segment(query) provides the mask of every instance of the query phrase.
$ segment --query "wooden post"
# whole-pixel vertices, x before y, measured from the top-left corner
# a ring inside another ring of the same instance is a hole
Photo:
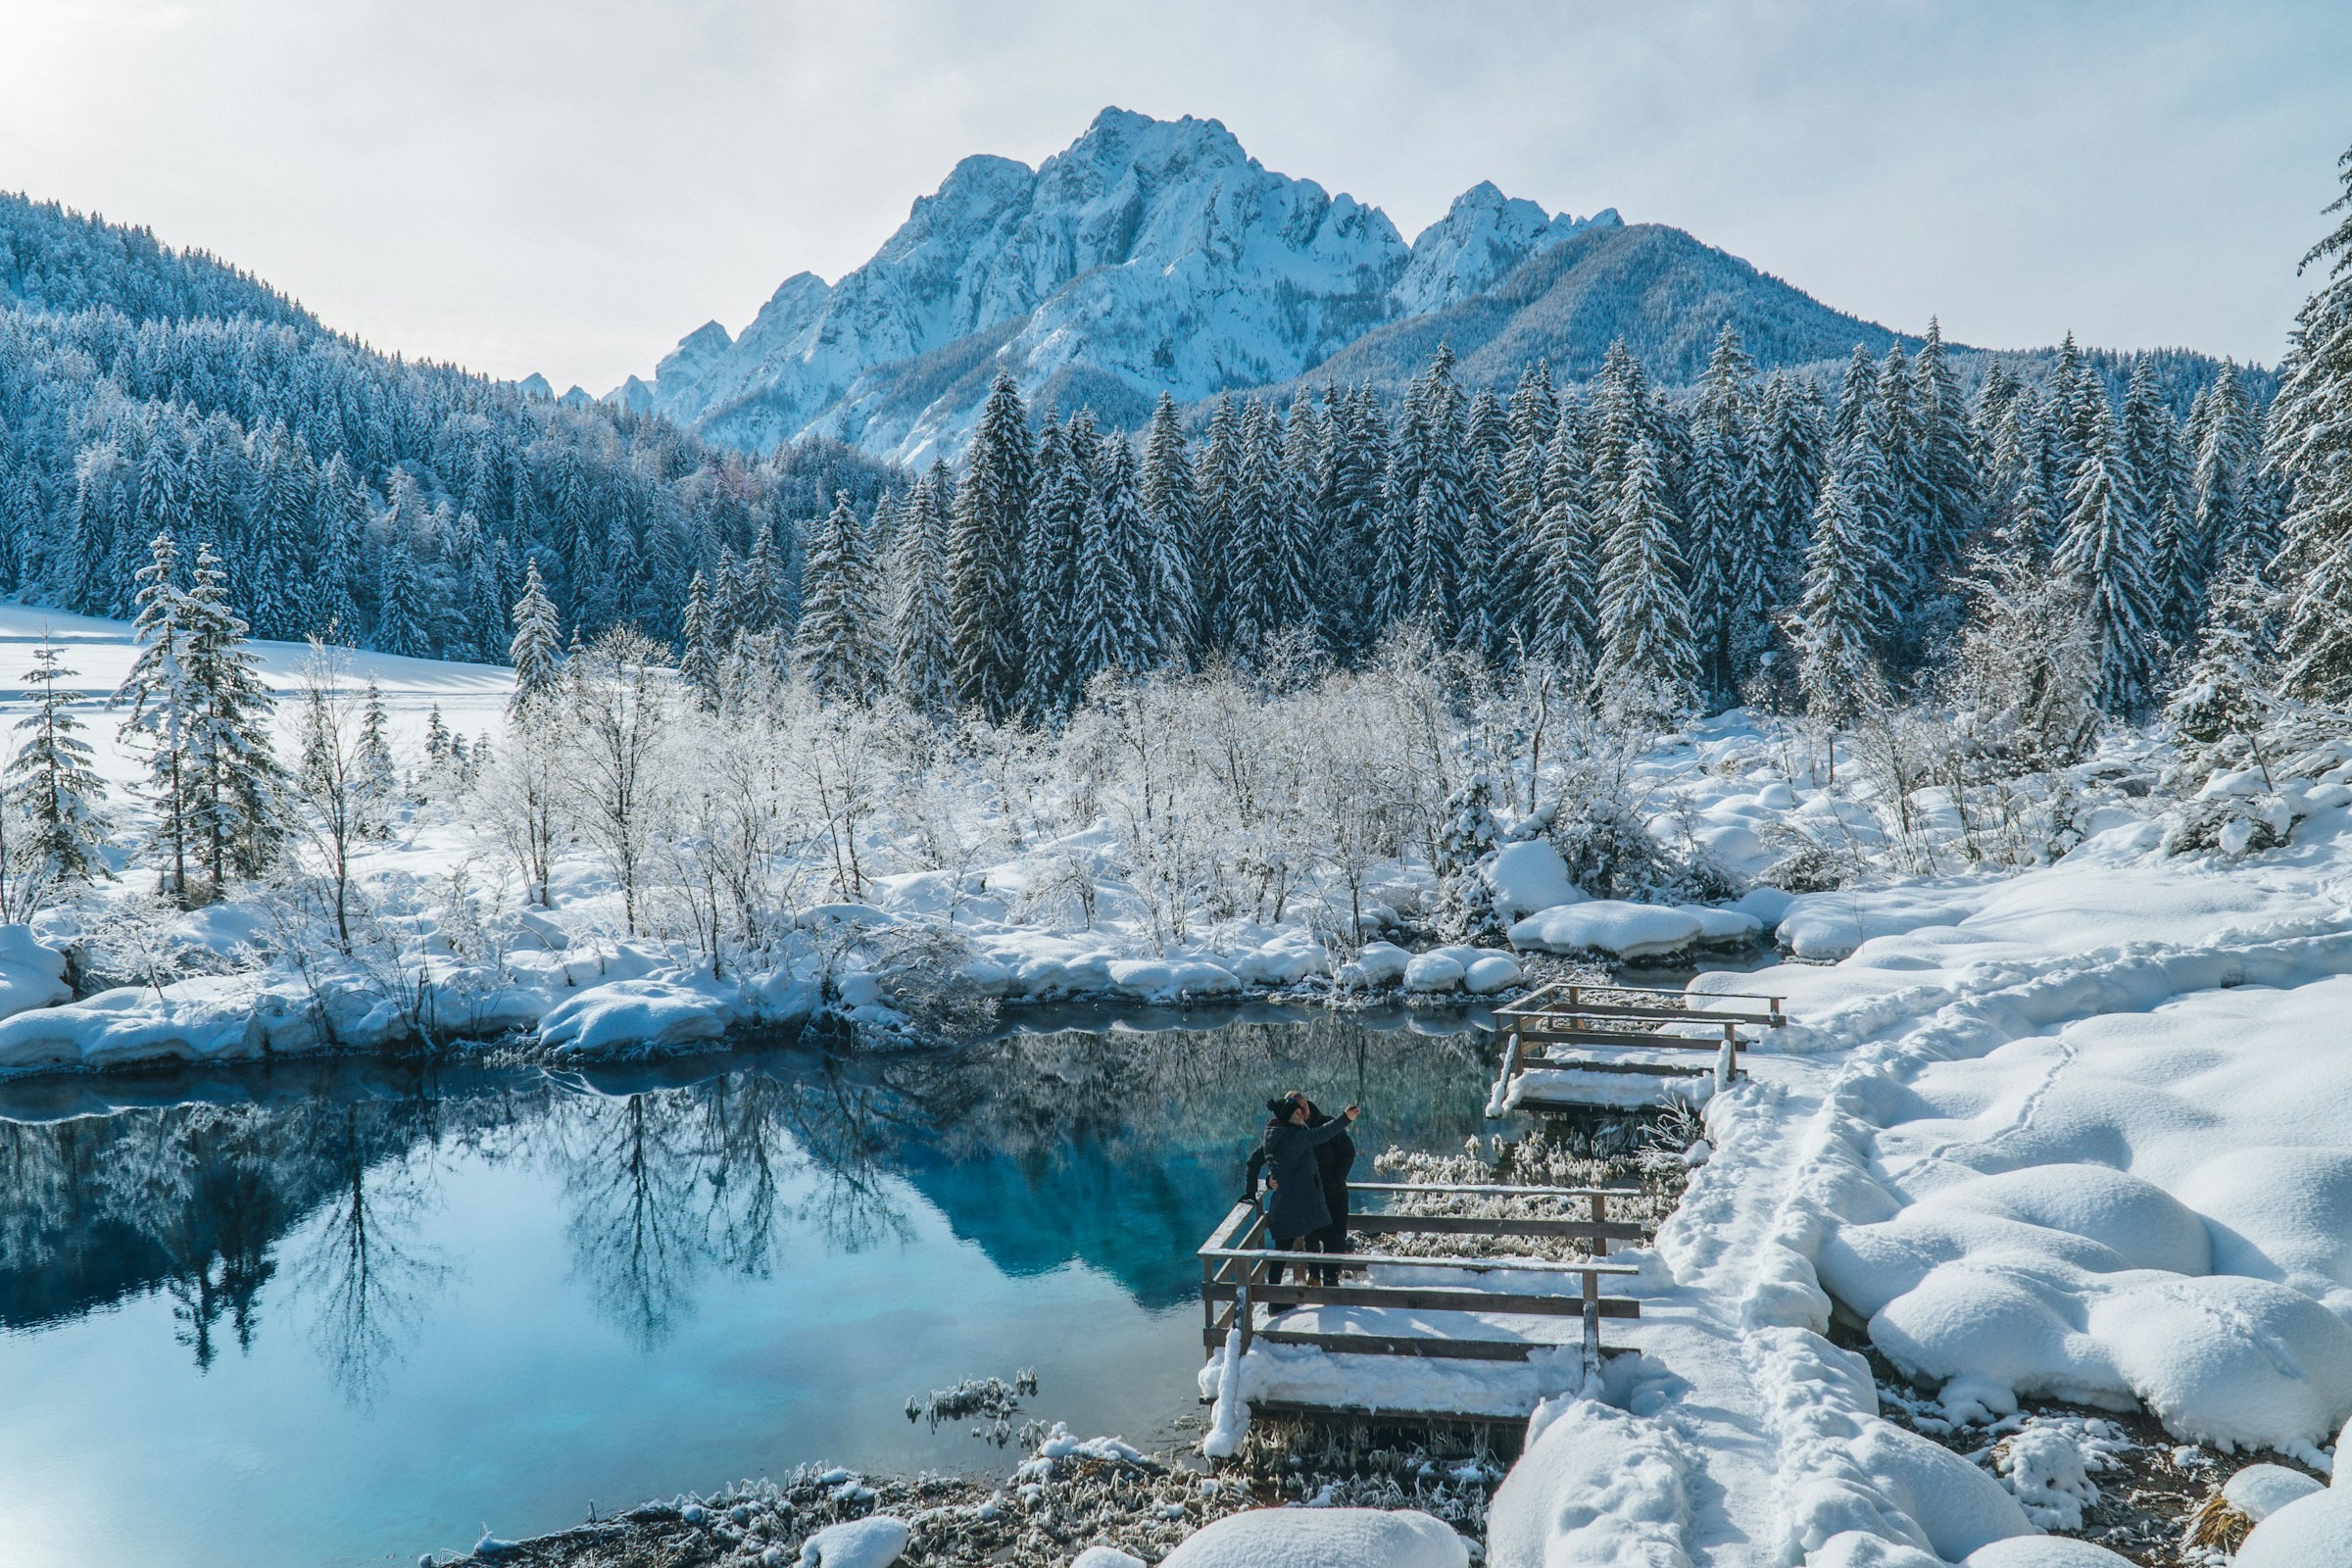
[[[1717,1064],[1716,1087],[1718,1092],[1728,1091],[1737,1077],[1737,1025],[1728,1022],[1723,1025],[1724,1039]]]
[[[1599,1327],[1598,1272],[1587,1269],[1582,1276],[1584,1328],[1584,1356],[1589,1371],[1597,1371],[1600,1363]]]
[[[1592,1220],[1595,1229],[1592,1239],[1592,1255],[1596,1257],[1608,1256],[1609,1246],[1604,1227],[1607,1219],[1607,1193],[1597,1191],[1591,1194],[1589,1199]]]

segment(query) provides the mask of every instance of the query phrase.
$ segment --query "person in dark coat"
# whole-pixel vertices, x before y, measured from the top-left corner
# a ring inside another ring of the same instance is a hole
[[[1250,1190],[1253,1195],[1256,1175],[1261,1166],[1267,1174],[1269,1189],[1266,1204],[1269,1224],[1278,1250],[1313,1250],[1331,1222],[1331,1209],[1324,1191],[1319,1150],[1344,1136],[1361,1110],[1350,1104],[1340,1118],[1326,1118],[1321,1126],[1309,1126],[1310,1103],[1303,1095],[1294,1092],[1268,1103],[1270,1116],[1258,1153],[1250,1161]],[[1270,1279],[1278,1284],[1282,1271],[1278,1263],[1270,1268]]]
[[[1326,1227],[1315,1235],[1314,1249],[1335,1255],[1348,1250],[1347,1231],[1350,1200],[1348,1181],[1357,1152],[1343,1121],[1341,1134],[1315,1149],[1319,1176],[1329,1218]],[[1308,1127],[1317,1127],[1333,1120],[1308,1102]],[[1320,1270],[1322,1284],[1338,1284],[1340,1271],[1336,1265]]]

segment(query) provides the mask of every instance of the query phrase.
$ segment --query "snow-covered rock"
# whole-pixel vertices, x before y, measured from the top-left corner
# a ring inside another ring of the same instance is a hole
[[[1491,953],[1470,961],[1464,965],[1463,988],[1473,995],[1492,995],[1519,984],[1523,978],[1523,971],[1516,959],[1506,954]]]
[[[2011,1538],[1988,1544],[1961,1559],[1961,1568],[2132,1568],[2132,1560],[2093,1543],[2061,1536],[2028,1536]]]
[[[29,1010],[51,1006],[69,1000],[72,990],[64,983],[65,956],[40,944],[25,924],[0,924],[0,1020]]]
[[[724,1035],[729,1007],[715,991],[668,980],[624,980],[587,989],[552,1008],[539,1023],[539,1038],[559,1055],[590,1055],[619,1050],[664,1050],[695,1041],[714,1040]]]
[[[1682,952],[1699,940],[1707,924],[1696,915],[1679,907],[1601,900],[1544,909],[1511,925],[1507,936],[1513,948],[1558,954],[1604,953],[1621,957],[1657,956]]]
[[[1542,840],[1504,844],[1483,870],[1497,913],[1508,921],[1544,909],[1584,902],[1586,895],[1569,879],[1565,862],[1553,845]]]
[[[2339,1568],[2352,1561],[2352,1491],[2332,1486],[2286,1504],[2254,1526],[2231,1561],[2233,1568]]]
[[[1142,1559],[1111,1546],[1095,1544],[1080,1552],[1071,1562],[1070,1568],[1148,1568]]]
[[[1409,992],[1428,994],[1459,990],[1463,984],[1466,973],[1465,954],[1476,950],[1439,948],[1415,956],[1406,966],[1402,979],[1403,988]]]
[[[803,1544],[799,1568],[886,1568],[900,1560],[911,1536],[907,1522],[889,1515],[875,1515],[867,1518],[831,1525],[813,1534]]]
[[[1468,1568],[1468,1548],[1450,1527],[1425,1512],[1346,1508],[1288,1508],[1246,1511],[1213,1521],[1179,1544],[1162,1562],[1161,1568]]]

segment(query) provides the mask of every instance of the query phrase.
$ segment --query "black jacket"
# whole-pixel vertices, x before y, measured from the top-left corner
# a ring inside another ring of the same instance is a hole
[[[1255,1173],[1262,1166],[1271,1178],[1273,1187],[1266,1203],[1272,1233],[1277,1241],[1287,1241],[1322,1230],[1332,1222],[1323,1175],[1324,1149],[1348,1136],[1348,1122],[1325,1116],[1319,1125],[1301,1126],[1283,1120],[1268,1122],[1260,1150],[1250,1162],[1250,1185],[1254,1191]],[[1353,1161],[1350,1143],[1347,1160]]]

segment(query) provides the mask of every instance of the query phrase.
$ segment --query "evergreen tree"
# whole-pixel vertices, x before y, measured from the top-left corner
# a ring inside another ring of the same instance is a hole
[[[2267,602],[2276,595],[2251,572],[2230,576],[2215,586],[2213,611],[2205,622],[2196,653],[2165,710],[2166,720],[2191,753],[2208,757],[2234,740],[2259,760],[2262,734],[2280,707],[2257,643]]]
[[[1563,409],[1547,451],[1544,489],[1547,501],[1539,527],[1534,586],[1522,619],[1522,632],[1528,652],[1571,670],[1591,670],[1597,651],[1596,590],[1598,583],[1596,533],[1589,494],[1581,433],[1573,407]]]
[[[944,466],[938,466],[914,488],[903,513],[891,577],[894,587],[892,613],[893,678],[895,688],[915,711],[940,719],[954,712],[956,703],[954,653],[947,564],[948,517],[946,492],[949,482]]]
[[[713,708],[717,695],[719,670],[724,658],[713,637],[713,621],[706,576],[698,570],[692,578],[681,625],[680,674],[705,708]]]
[[[1199,610],[1195,594],[1194,552],[1200,528],[1199,493],[1179,413],[1172,397],[1163,391],[1154,412],[1143,457],[1141,502],[1148,528],[1149,565],[1138,573],[1138,587],[1153,624],[1153,643],[1157,659],[1181,665],[1192,660]]]
[[[362,833],[380,837],[390,830],[390,812],[398,792],[398,779],[390,748],[388,719],[377,681],[370,677],[363,701],[361,729],[357,747],[358,825]]]
[[[507,653],[516,679],[510,711],[515,711],[557,691],[563,662],[559,622],[552,601],[547,597],[535,558],[527,563],[524,591],[513,610],[514,634]]]
[[[2129,716],[2143,710],[2153,695],[2155,670],[2161,647],[2151,556],[2153,540],[2118,444],[2112,418],[2102,401],[2083,440],[2082,461],[2070,494],[2071,507],[2057,559],[2083,602],[2098,668],[2094,699],[2104,712]]]
[[[148,753],[148,779],[156,807],[155,839],[167,858],[159,873],[159,886],[185,906],[192,897],[187,871],[194,835],[200,770],[195,752],[205,700],[192,666],[194,629],[186,593],[178,583],[177,549],[170,533],[154,536],[149,564],[138,572],[133,638],[140,649],[112,702],[130,709],[122,726],[122,738]]]
[[[1517,575],[1519,565],[1504,510],[1502,466],[1508,456],[1508,435],[1501,408],[1492,391],[1482,389],[1472,400],[1465,425],[1467,448],[1464,469],[1464,496],[1457,574],[1455,646],[1495,664],[1505,658],[1522,594]]]
[[[1133,452],[1123,437],[1112,436],[1099,457],[1103,478],[1102,493],[1090,498],[1082,519],[1077,554],[1070,647],[1074,694],[1083,695],[1086,682],[1102,669],[1140,670],[1154,662],[1156,631],[1137,591],[1136,568],[1150,563],[1146,539],[1150,526],[1144,515]]]
[[[804,570],[803,610],[794,639],[793,655],[795,665],[818,696],[837,701],[867,702],[882,690],[888,666],[880,636],[879,614],[874,603],[875,571],[867,534],[845,490],[810,539]]]
[[[1685,710],[1695,702],[1696,668],[1684,582],[1684,566],[1676,541],[1679,521],[1671,511],[1655,444],[1643,435],[1628,451],[1623,481],[1610,520],[1602,561],[1602,595],[1599,632],[1607,670],[1656,711],[1672,714]]]
[[[221,895],[229,875],[257,876],[273,860],[286,833],[285,793],[289,781],[272,749],[269,731],[272,702],[260,677],[260,660],[247,643],[248,628],[229,604],[225,572],[208,546],[199,550],[185,608],[190,676],[203,698],[190,754],[198,769],[196,808],[191,823],[205,854],[215,897]]]
[[[1449,347],[1442,344],[1417,383],[1418,407],[1408,400],[1408,418],[1397,439],[1397,454],[1411,524],[1407,570],[1412,611],[1443,645],[1457,646],[1462,624],[1464,547],[1469,528],[1471,452]]]
[[[948,578],[957,704],[975,709],[991,721],[1002,721],[1015,710],[1021,694],[1025,652],[1021,619],[1021,554],[1034,481],[1034,457],[1026,416],[1009,375],[1001,373],[983,410],[971,450],[969,466],[957,490],[949,536]]]
[[[2345,192],[2327,210],[2346,217],[2304,257],[2303,268],[2326,261],[2327,276],[2298,313],[2274,408],[2267,463],[2289,491],[2282,527],[2283,551],[2276,580],[2293,585],[2285,613],[2282,643],[2286,685],[2294,695],[2338,705],[2352,700],[2352,150],[2338,164]]]
[[[1095,478],[1082,453],[1081,420],[1092,421],[1082,412],[1063,427],[1050,411],[1039,435],[1036,464],[1037,487],[1023,547],[1021,597],[1026,657],[1022,704],[1035,717],[1054,717],[1067,711],[1074,699],[1071,642],[1078,550],[1087,508],[1095,498]]]
[[[1214,406],[1196,462],[1196,488],[1199,506],[1195,578],[1197,618],[1192,639],[1200,656],[1229,648],[1233,620],[1234,554],[1240,546],[1240,477],[1245,459],[1243,412],[1230,393],[1222,393]]]
[[[1913,365],[1912,406],[1916,421],[1915,467],[1928,549],[1923,567],[1932,579],[1952,572],[1980,525],[1983,502],[1968,410],[1940,335],[1939,323],[1932,317],[1926,341]]]
[[[1754,446],[1759,500],[1766,539],[1767,601],[1773,608],[1793,604],[1801,592],[1812,518],[1820,485],[1823,463],[1823,424],[1820,405],[1809,384],[1799,384],[1777,370],[1766,382],[1759,409]]]
[[[1862,505],[1848,482],[1849,466],[1842,462],[1832,469],[1820,489],[1812,523],[1804,590],[1792,628],[1800,682],[1810,711],[1833,727],[1849,721],[1878,682],[1876,653],[1882,625],[1892,608],[1881,571],[1878,546]]]
[[[416,561],[410,550],[397,542],[383,555],[383,576],[374,643],[382,652],[405,657],[424,657],[428,652],[425,628],[426,610]]]
[[[101,855],[106,829],[101,808],[106,788],[94,765],[94,756],[59,683],[76,673],[60,665],[56,649],[45,638],[25,678],[31,710],[15,727],[24,740],[5,773],[5,802],[29,823],[31,839],[23,863],[39,896],[30,902],[43,902],[48,891],[86,884],[99,877],[113,878]]]

